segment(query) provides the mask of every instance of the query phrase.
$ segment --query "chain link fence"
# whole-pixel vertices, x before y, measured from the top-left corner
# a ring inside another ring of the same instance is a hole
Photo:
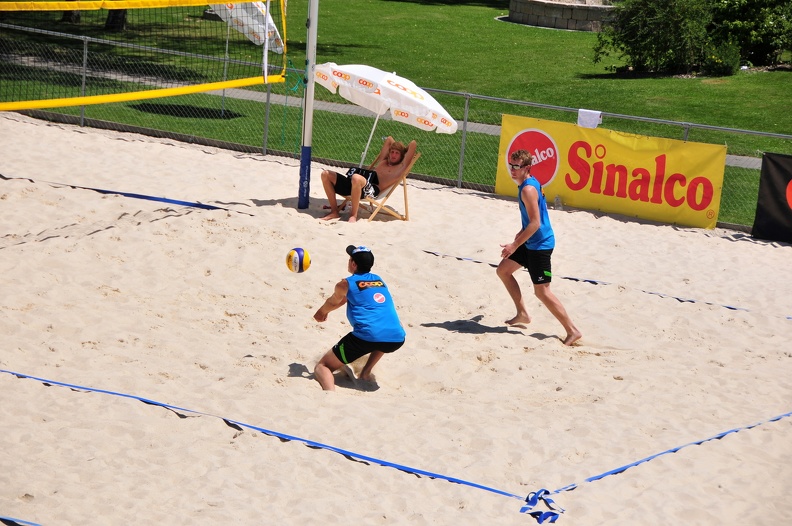
[[[170,138],[235,150],[299,158],[302,140],[302,107],[304,72],[289,66],[285,83],[136,101],[24,111],[36,118]],[[0,11],[0,102],[102,93],[121,82],[124,92],[168,86],[188,74],[204,79],[218,77],[216,66],[211,74],[192,63],[229,63],[223,43],[206,47],[203,54],[178,53],[189,59],[189,67],[174,68],[173,61],[147,59],[130,64],[117,47],[128,44],[99,39],[90,40],[61,31],[28,29],[12,23]],[[460,129],[454,136],[425,132],[381,116],[365,164],[378,154],[380,139],[390,135],[401,141],[417,140],[422,156],[414,168],[414,178],[489,192],[494,190],[502,114],[575,123],[578,109],[425,88],[459,121]],[[792,136],[757,132],[607,113],[603,113],[604,127],[626,133],[727,145],[728,151],[719,225],[744,229],[754,223],[762,152],[792,153]],[[340,168],[358,165],[374,124],[373,114],[348,103],[316,85],[314,106],[312,152],[315,161]],[[255,47],[240,41],[235,62],[245,76],[256,67],[261,73],[261,64],[247,61],[243,55]],[[173,50],[158,50],[149,46],[145,52],[173,55]],[[124,78],[108,76],[107,71],[126,71]],[[224,43],[227,36],[223,33],[216,37]]]

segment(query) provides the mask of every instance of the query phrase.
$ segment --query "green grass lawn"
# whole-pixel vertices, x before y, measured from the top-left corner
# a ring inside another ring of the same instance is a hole
[[[508,16],[508,2],[425,2],[389,0],[321,0],[319,6],[317,62],[363,63],[405,76],[420,86],[560,106],[732,128],[792,135],[792,112],[787,110],[792,94],[792,71],[741,72],[733,77],[713,78],[626,77],[607,72],[606,66],[621,65],[618,61],[594,64],[592,58],[596,35],[592,33],[552,30],[502,22],[499,17]],[[288,10],[289,54],[293,64],[304,65],[306,4],[291,3]],[[726,143],[744,152],[756,151],[762,143],[747,136],[733,136]],[[462,101],[443,100],[455,117],[461,118]],[[642,126],[622,120],[615,128],[640,133]],[[792,145],[782,141],[769,146],[792,154]],[[494,110],[488,120],[484,115],[480,121],[497,124],[500,117]],[[317,98],[330,98],[318,89]],[[706,132],[698,140],[708,142]]]

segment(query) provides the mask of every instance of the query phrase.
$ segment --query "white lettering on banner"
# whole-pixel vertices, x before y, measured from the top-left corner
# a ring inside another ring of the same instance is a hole
[[[553,148],[549,148],[541,152],[537,149],[535,149],[531,165],[533,166],[540,163],[545,160],[553,158],[555,156],[555,152]]]

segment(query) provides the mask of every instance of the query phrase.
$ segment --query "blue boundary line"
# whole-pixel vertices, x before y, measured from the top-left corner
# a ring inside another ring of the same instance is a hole
[[[751,312],[745,308],[692,299],[683,298],[662,293],[639,289],[635,289],[644,293],[657,296],[664,298],[674,299],[682,303],[699,303],[707,305],[720,307],[735,311]],[[471,258],[449,255],[427,250],[423,250],[425,253],[443,258],[452,258],[460,261],[464,261],[488,265],[493,268],[497,268],[497,264],[489,263]],[[559,278],[579,282],[587,283],[595,285],[615,285],[613,283],[597,280],[563,276],[558,276]],[[780,315],[788,320],[792,320],[792,315],[786,316]]]
[[[520,509],[520,513],[529,515],[540,524],[545,522],[554,523],[565,510],[554,503],[552,495],[577,489],[582,483],[573,483],[552,491],[543,488],[524,497],[512,493],[469,481],[390,462],[321,443],[234,420],[133,395],[50,380],[8,370],[0,369],[0,373],[11,375],[21,379],[31,379],[42,383],[46,386],[58,386],[80,391],[92,392],[138,400],[149,405],[158,406],[176,412],[187,412],[197,415],[219,418],[231,427],[239,429],[243,427],[284,440],[299,442],[315,449],[323,449],[340,454],[348,458],[387,467],[391,467],[403,472],[464,485],[526,502]],[[675,447],[600,474],[586,478],[583,482],[594,482],[608,476],[620,474],[628,469],[650,461],[661,456],[675,453],[686,447],[703,444],[710,441],[719,440],[730,434],[752,429],[761,425],[777,421],[792,416],[792,411],[752,424],[731,429],[701,440]],[[548,509],[544,510],[536,509],[540,504]]]
[[[41,526],[40,524],[24,520],[0,515],[0,523],[10,526]]]
[[[752,429],[761,425],[781,420],[792,416],[792,411],[791,411],[756,423],[728,430],[717,434],[705,439],[692,442],[660,452],[642,459],[594,476],[589,477],[579,484],[573,483],[550,492],[546,495],[553,495],[568,491],[572,491],[578,488],[580,484],[596,481],[612,475],[620,474],[628,469],[650,461],[661,456],[678,452],[684,448],[697,445],[701,445],[707,442],[721,439],[731,434]]]
[[[195,415],[205,416],[222,419],[229,426],[239,428],[243,427],[261,432],[266,435],[289,441],[300,442],[310,447],[328,450],[350,458],[397,469],[401,471],[434,479],[439,479],[454,483],[488,491],[496,494],[513,498],[523,501],[524,497],[505,491],[461,479],[393,463],[326,444],[279,432],[227,418],[177,406],[129,394],[61,382],[33,376],[22,373],[0,369],[0,373],[9,374],[18,378],[34,380],[42,383],[47,386],[58,386],[80,391],[92,392],[138,400],[149,405],[158,406],[176,412],[191,413]]]
[[[149,195],[88,187],[64,183],[34,180],[29,178],[7,177],[0,174],[0,179],[7,180],[26,180],[36,184],[40,183],[78,189],[93,191],[102,194],[107,194],[118,195],[129,198],[147,200],[188,207],[209,210],[223,210],[231,212],[232,210],[218,206],[206,204],[198,202],[187,201]]]

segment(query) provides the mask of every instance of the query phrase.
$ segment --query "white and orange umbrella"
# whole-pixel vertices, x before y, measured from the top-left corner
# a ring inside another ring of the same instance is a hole
[[[361,160],[361,166],[366,154],[379,118],[389,111],[393,120],[405,123],[426,131],[435,131],[439,133],[452,134],[457,131],[458,124],[443,107],[428,93],[406,78],[365,65],[339,65],[329,62],[315,66],[315,81],[333,93],[337,93],[343,98],[375,113],[376,117],[373,128]]]

